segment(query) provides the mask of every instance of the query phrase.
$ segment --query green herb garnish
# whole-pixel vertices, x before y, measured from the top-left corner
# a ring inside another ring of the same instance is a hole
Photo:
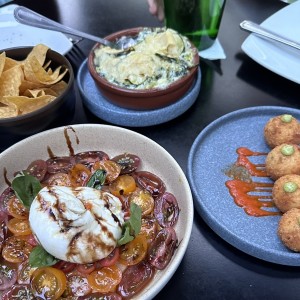
[[[135,238],[135,236],[139,234],[141,227],[141,219],[142,211],[140,207],[136,204],[135,203],[131,203],[130,210],[130,219],[123,224],[122,231],[122,236],[118,241],[118,246],[123,245],[131,241]]]
[[[22,202],[25,207],[29,209],[32,202],[38,193],[42,188],[41,184],[37,178],[33,176],[28,174],[27,172],[23,171],[24,172],[20,172],[13,180],[12,183],[12,187],[18,199]]]
[[[51,266],[57,263],[59,260],[47,252],[42,246],[38,245],[32,250],[29,256],[29,263],[31,267],[36,267]]]
[[[94,188],[98,190],[100,190],[103,185],[104,185],[106,177],[106,171],[101,169],[99,169],[95,171],[87,183],[87,185],[86,186]]]

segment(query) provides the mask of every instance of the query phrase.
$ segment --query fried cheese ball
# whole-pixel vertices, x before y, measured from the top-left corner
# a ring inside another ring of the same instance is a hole
[[[293,208],[300,208],[300,175],[290,174],[291,175],[286,175],[279,178],[275,181],[272,191],[273,200],[277,208],[283,213]]]
[[[277,180],[279,177],[290,174],[296,174],[300,175],[300,151],[298,146],[294,144],[282,144],[277,146],[271,150],[268,154],[266,158],[266,171],[267,175],[271,177],[273,180]]]
[[[284,213],[279,222],[278,228],[277,232],[279,237],[285,246],[292,250],[296,252],[300,252],[300,222],[299,224],[300,216],[300,209],[298,208],[293,208]]]
[[[288,114],[284,114],[270,119],[265,126],[264,131],[264,136],[267,143],[269,147],[273,148],[281,144],[285,143],[300,144],[300,124],[297,119],[295,119],[292,115]]]

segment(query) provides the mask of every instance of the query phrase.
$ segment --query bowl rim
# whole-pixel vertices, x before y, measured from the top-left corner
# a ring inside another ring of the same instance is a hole
[[[115,132],[117,131],[123,134],[128,134],[141,139],[141,144],[145,145],[147,143],[163,152],[172,165],[172,169],[176,169],[181,178],[184,182],[184,190],[188,197],[182,200],[186,203],[185,207],[188,213],[188,218],[182,220],[182,224],[184,224],[184,233],[181,239],[171,262],[167,267],[167,268],[161,271],[166,273],[158,280],[156,279],[157,271],[149,284],[142,292],[143,298],[145,300],[149,300],[156,296],[165,286],[177,270],[186,252],[190,239],[192,231],[194,216],[194,207],[193,198],[190,186],[186,176],[183,170],[173,156],[165,149],[155,141],[135,131],[121,127],[112,125],[100,124],[92,124],[89,123],[85,124],[78,124],[58,127],[37,133],[18,142],[7,149],[0,153],[0,162],[5,160],[7,156],[15,154],[25,144],[36,145],[36,143],[32,143],[42,137],[47,137],[47,146],[51,148],[51,134],[56,134],[61,133],[61,139],[65,138],[64,133],[64,129],[72,127],[77,133],[81,130],[90,132],[91,128],[98,130],[100,134],[104,130]],[[80,147],[81,144],[84,149],[87,146],[82,143],[76,143],[75,147]],[[64,152],[70,151],[70,149],[63,149],[59,146],[59,151]],[[139,292],[133,299],[140,299],[140,295]],[[45,148],[45,152],[49,151]],[[9,154],[12,150],[13,154]],[[40,146],[36,148],[40,149]],[[23,159],[21,156],[19,159]]]
[[[57,97],[52,101],[46,105],[38,109],[26,114],[13,117],[5,118],[0,118],[0,127],[1,125],[2,124],[9,123],[17,121],[21,121],[25,119],[30,118],[46,111],[57,104],[64,96],[68,94],[74,83],[74,71],[72,66],[70,62],[66,57],[67,56],[63,55],[56,51],[49,48],[46,55],[46,58],[49,51],[54,54],[60,56],[65,60],[68,70],[69,78],[66,89],[64,90],[62,94]],[[1,53],[13,50],[11,51],[18,51],[16,50],[23,51],[28,51],[32,50],[35,46],[25,46],[23,47],[15,47],[3,49],[1,49]]]
[[[167,86],[163,88],[139,89],[132,89],[124,87],[119,86],[110,82],[106,79],[97,73],[94,63],[94,55],[95,49],[103,45],[100,43],[96,43],[92,48],[88,56],[88,68],[94,80],[103,84],[105,88],[113,89],[115,93],[123,95],[125,94],[132,97],[139,97],[146,94],[150,96],[163,95],[168,94],[172,91],[176,90],[178,86],[185,83],[190,77],[194,75],[198,68],[200,59],[197,48],[193,44],[190,40],[191,45],[194,53],[194,61],[195,65],[189,69],[188,73],[171,83]],[[139,26],[141,27],[136,27],[125,29],[112,33],[104,38],[110,40],[115,40],[116,38],[126,34],[131,36],[136,34],[142,30],[146,28],[153,29],[162,27],[151,27],[147,26],[143,27]]]

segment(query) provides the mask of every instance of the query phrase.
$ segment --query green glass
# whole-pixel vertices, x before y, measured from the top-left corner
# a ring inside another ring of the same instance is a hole
[[[225,0],[164,0],[165,26],[171,28],[188,37],[195,46],[200,50],[206,49],[212,45],[217,37],[222,16],[225,5]]]

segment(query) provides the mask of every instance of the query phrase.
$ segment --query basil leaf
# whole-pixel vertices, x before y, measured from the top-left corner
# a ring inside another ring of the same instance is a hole
[[[25,207],[29,209],[32,202],[38,193],[42,188],[41,184],[37,178],[25,172],[21,172],[13,179],[12,183],[12,187],[18,199],[23,203]]]
[[[57,263],[59,260],[47,252],[42,246],[38,245],[32,250],[29,256],[29,263],[31,267],[36,267],[51,266]]]
[[[135,236],[139,234],[141,227],[141,219],[142,211],[140,207],[136,204],[135,203],[131,203],[130,210],[130,219],[123,224],[122,233],[122,237],[117,241],[118,246],[123,245],[131,241],[135,238]]]
[[[130,210],[130,218],[129,220],[131,227],[134,232],[135,236],[140,232],[142,221],[141,223],[141,218],[142,212],[140,206],[134,203],[131,203]]]
[[[106,177],[106,171],[101,169],[99,169],[95,171],[87,183],[87,185],[86,186],[94,188],[100,190],[103,185],[104,185]]]

